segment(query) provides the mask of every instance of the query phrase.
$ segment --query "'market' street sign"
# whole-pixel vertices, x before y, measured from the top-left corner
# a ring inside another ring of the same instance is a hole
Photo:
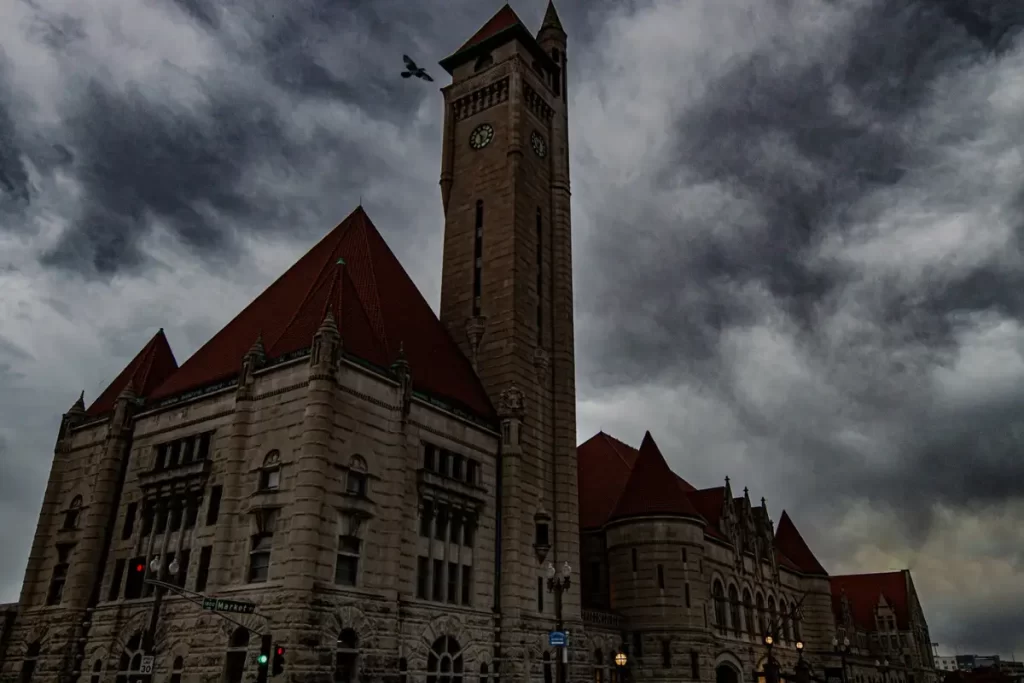
[[[203,598],[202,609],[220,612],[249,614],[254,612],[255,608],[255,604],[248,602],[211,598]]]

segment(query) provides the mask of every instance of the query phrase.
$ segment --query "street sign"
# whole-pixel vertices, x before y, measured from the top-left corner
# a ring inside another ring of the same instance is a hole
[[[559,631],[551,631],[549,634],[549,646],[554,647],[564,647],[566,644],[566,633]]]
[[[220,612],[249,614],[254,612],[255,608],[255,604],[248,602],[230,600],[213,598],[203,598],[202,609]]]
[[[141,674],[152,674],[154,667],[154,656],[144,656],[141,661],[139,672]]]

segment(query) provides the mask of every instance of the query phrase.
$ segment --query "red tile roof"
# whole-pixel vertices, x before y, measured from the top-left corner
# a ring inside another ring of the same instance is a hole
[[[805,574],[827,576],[828,574],[819,562],[802,537],[786,511],[783,511],[775,535],[775,545],[778,550],[794,563],[797,569]]]
[[[86,410],[87,415],[97,417],[110,412],[113,408],[116,399],[130,382],[138,398],[148,398],[157,386],[179,368],[162,329],[160,329],[134,358]]]
[[[580,529],[596,529],[602,527],[611,515],[629,479],[634,464],[638,456],[637,450],[603,432],[599,433],[577,447]]]
[[[468,40],[453,54],[453,56],[470,48],[492,37],[505,30],[513,27],[517,25],[525,27],[523,23],[513,9],[507,3]]]
[[[689,496],[691,502],[704,519],[709,523],[705,530],[706,534],[722,540],[727,540],[725,536],[720,530],[721,516],[724,508],[725,494],[726,488],[722,486],[707,489],[695,490]]]
[[[904,571],[894,572],[832,576],[830,580],[834,615],[839,619],[842,615],[842,596],[844,591],[849,602],[852,619],[859,630],[876,631],[875,609],[879,602],[879,596],[883,595],[896,614],[897,628],[904,630],[909,628],[910,620],[908,586],[908,581]]]
[[[685,494],[681,491],[678,478],[671,470],[649,432],[646,432],[627,483],[609,520],[646,516],[678,516],[700,519],[698,512]]]
[[[301,258],[181,366],[179,370],[153,392],[153,398],[169,397],[238,376],[244,355],[260,335],[269,360],[307,348],[329,310],[337,322],[345,353],[385,369],[395,361],[401,347],[410,365],[414,388],[452,403],[480,417],[493,420],[494,409],[468,360],[464,357],[364,211],[360,206]]]

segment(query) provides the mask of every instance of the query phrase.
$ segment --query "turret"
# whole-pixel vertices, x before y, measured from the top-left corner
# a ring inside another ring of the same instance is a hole
[[[538,43],[551,58],[554,63],[559,67],[559,73],[556,77],[558,84],[557,90],[561,98],[565,100],[567,91],[566,82],[566,63],[567,37],[553,2],[549,1],[541,26],[536,37]]]

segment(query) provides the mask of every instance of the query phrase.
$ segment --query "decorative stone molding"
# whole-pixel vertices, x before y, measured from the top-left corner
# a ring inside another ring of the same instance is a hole
[[[509,94],[509,77],[506,76],[495,81],[489,83],[455,100],[452,104],[452,117],[455,122],[482,112],[508,100]]]
[[[486,320],[486,316],[474,316],[467,319],[466,324],[466,332],[469,343],[470,355],[470,359],[474,370],[478,370],[478,354],[480,343],[485,332]]]
[[[501,392],[499,400],[499,416],[503,418],[517,419],[521,420],[525,412],[525,397],[523,393],[514,382]]]

